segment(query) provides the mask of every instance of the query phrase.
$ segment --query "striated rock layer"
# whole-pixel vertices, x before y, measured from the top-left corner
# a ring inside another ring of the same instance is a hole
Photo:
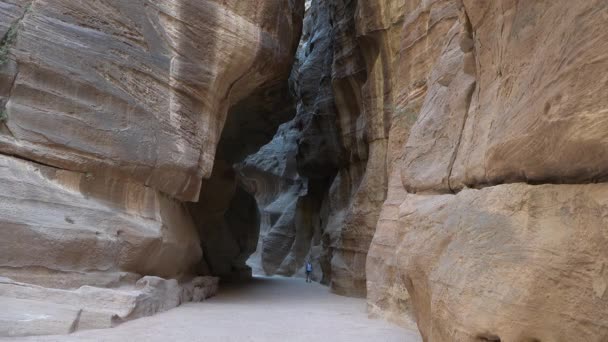
[[[608,192],[605,182],[606,120],[607,101],[598,84],[606,83],[608,41],[605,28],[608,6],[602,1],[402,1],[405,5],[397,72],[392,91],[398,112],[411,113],[417,118],[405,141],[396,149],[389,148],[390,185],[367,260],[367,287],[370,312],[406,324],[416,323],[426,341],[605,341],[608,337],[608,324],[605,271],[606,203]]]
[[[197,200],[202,178],[210,176],[216,148],[229,107],[263,85],[281,79],[290,70],[292,54],[298,35],[294,1],[227,2],[178,0],[172,1],[119,1],[79,2],[54,0],[48,1],[7,1],[2,19],[6,34],[15,38],[2,41],[9,46],[10,57],[3,67],[5,86],[2,94],[6,117],[5,132],[0,137],[0,152],[18,155],[64,169],[111,176],[129,177],[181,200]]]
[[[21,336],[54,334],[52,335],[68,334],[78,330],[109,328],[126,321],[147,316],[173,308],[184,302],[199,302],[216,294],[218,286],[217,277],[198,277],[180,284],[174,279],[168,280],[151,276],[142,277],[134,286],[111,289],[87,286],[74,290],[55,289],[15,282],[7,278],[0,278],[0,301],[4,305],[0,317],[0,336]]]
[[[417,325],[426,341],[604,341],[608,333],[604,240],[606,188],[606,104],[605,87],[608,72],[606,21],[608,5],[601,1],[378,0],[365,1],[311,0],[306,25],[312,33],[304,35],[292,81],[299,113],[270,143],[245,161],[241,171],[260,204],[262,222],[258,253],[252,263],[267,273],[298,274],[306,259],[312,258],[323,273],[314,275],[340,294],[367,295],[370,313],[407,325]],[[303,205],[315,181],[319,180],[314,205]],[[324,88],[330,78],[331,89]]]
[[[6,284],[22,284],[22,292],[2,291],[0,306],[12,308],[0,321],[0,335],[57,333],[92,327],[77,320],[89,310],[98,311],[93,302],[103,306],[106,297],[125,296],[134,300],[118,299],[117,310],[104,308],[103,326],[110,326],[106,317],[135,318],[206,296],[173,294],[194,291],[192,283],[210,296],[216,284],[195,280],[197,275],[225,276],[225,263],[242,264],[253,249],[237,235],[238,251],[229,250],[234,241],[218,239],[214,231],[224,226],[204,224],[215,220],[214,212],[201,220],[199,213],[183,202],[215,199],[204,196],[214,169],[239,160],[270,140],[277,126],[292,114],[290,98],[285,99],[288,78],[301,31],[304,2],[299,0],[218,1],[214,0],[126,1],[0,0],[0,214],[0,275],[7,278]],[[229,225],[255,230],[239,203],[248,203],[255,213],[255,203],[245,191],[235,192],[244,196],[230,207]],[[13,328],[14,318],[34,307],[45,319]],[[234,139],[241,134],[241,144],[250,145],[251,151],[233,151]],[[33,296],[38,292],[58,295],[62,302],[50,300],[51,296]],[[153,304],[137,304],[142,295],[151,297]],[[83,291],[91,294],[90,303],[80,302]],[[222,140],[225,125],[232,138]],[[228,250],[226,258],[219,254]]]

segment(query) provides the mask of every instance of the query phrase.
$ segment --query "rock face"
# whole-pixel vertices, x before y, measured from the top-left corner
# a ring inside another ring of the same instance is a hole
[[[602,341],[608,338],[604,240],[606,188],[602,183],[606,181],[606,102],[601,85],[606,84],[606,19],[608,6],[602,2],[542,1],[406,0],[340,1],[311,1],[306,20],[311,34],[304,34],[292,82],[299,109],[295,121],[283,127],[271,143],[246,160],[241,170],[247,188],[254,192],[261,209],[262,223],[259,253],[251,262],[267,273],[298,274],[307,257],[319,262],[323,277],[338,294],[367,295],[370,312],[406,325],[416,324],[427,341],[532,341],[577,340]],[[331,96],[335,105],[312,110],[327,115],[330,120],[316,122],[303,114],[311,111],[309,103],[323,104]],[[316,206],[301,205],[315,179],[327,179],[319,188]],[[332,89],[324,88],[326,78],[331,78]],[[306,68],[314,60],[316,73]],[[331,71],[322,63],[331,58]],[[317,46],[323,46],[323,53],[313,53]]]
[[[0,276],[7,277],[6,284],[24,283],[22,292],[2,291],[0,306],[12,308],[0,321],[0,334],[44,334],[101,326],[74,322],[89,309],[97,313],[97,307],[79,302],[83,290],[102,306],[105,297],[120,296],[116,310],[103,308],[103,326],[109,326],[112,315],[129,320],[212,294],[214,285],[190,280],[197,275],[225,276],[224,264],[242,265],[255,248],[257,224],[248,220],[257,214],[256,201],[239,187],[234,200],[227,199],[228,226],[246,233],[222,240],[214,233],[226,226],[201,224],[216,220],[215,212],[202,211],[209,214],[203,221],[187,202],[206,198],[213,171],[243,158],[271,139],[277,126],[294,114],[286,85],[301,32],[304,2],[299,0],[220,1],[212,0],[132,1],[0,0],[0,190]],[[30,308],[46,313],[46,320],[11,328],[18,311]],[[241,134],[241,143],[253,150],[234,148],[234,139]],[[59,302],[33,293],[58,294]],[[143,295],[158,304],[137,304]]]
[[[0,156],[0,185],[3,191],[0,197],[0,225],[0,270],[11,273],[14,280],[65,288],[102,283],[119,281],[121,273],[149,274],[172,278],[192,273],[196,264],[202,257],[198,234],[184,207],[180,203],[157,191],[129,181],[94,179],[83,174],[44,166],[12,157]]]
[[[367,296],[370,313],[407,325],[417,325],[426,341],[608,341],[606,222],[608,203],[608,101],[604,90],[608,80],[608,5],[605,1],[359,0],[279,0],[219,0],[126,1],[6,0],[0,2],[0,250],[0,301],[5,311],[0,316],[0,334],[14,335],[72,331],[79,328],[105,326],[175,306],[185,300],[198,300],[214,292],[215,280],[194,276],[215,275],[227,280],[243,280],[253,272],[300,276],[308,259],[315,265],[313,277],[342,295]],[[21,307],[51,318],[24,323]]]
[[[212,177],[204,182],[204,190],[198,203],[189,203],[188,208],[202,237],[201,242],[205,256],[202,267],[205,273],[213,274],[221,277],[225,280],[238,280],[251,277],[251,271],[245,263],[248,258],[255,250],[259,233],[260,222],[257,203],[254,198],[237,183],[236,176],[232,166],[218,159],[215,164]]]
[[[400,148],[388,149],[390,185],[367,260],[368,301],[371,312],[407,325],[415,321],[426,341],[602,341],[608,338],[605,262],[605,204],[608,194],[604,181],[606,141],[605,127],[606,99],[593,84],[604,84],[607,52],[605,25],[608,6],[596,0],[582,3],[564,1],[492,2],[466,1],[406,1],[401,36],[402,47],[397,53],[398,68],[392,90],[397,112],[412,113],[417,119]]]
[[[110,176],[129,177],[181,200],[197,200],[202,177],[210,177],[216,148],[229,107],[264,84],[277,80],[290,70],[293,47],[297,42],[297,17],[294,1],[255,1],[244,4],[234,1],[227,2],[178,0],[172,1],[125,1],[108,0],[91,3],[55,0],[45,1],[8,1],[3,12],[4,33],[16,38],[4,40],[12,56],[4,65],[4,110],[8,118],[0,143],[0,152],[18,155],[64,169]]]
[[[249,192],[255,195],[261,214],[260,236],[256,254],[249,261],[255,272],[270,275],[302,275],[305,262],[309,259],[313,264],[313,279],[328,283],[330,270],[327,249],[323,244],[323,238],[327,233],[328,188],[340,165],[342,156],[338,136],[331,78],[333,52],[330,11],[327,2],[313,0],[308,6],[304,23],[303,33],[290,80],[290,85],[297,103],[297,111],[293,120],[281,126],[272,141],[244,160],[239,166],[240,181]]]
[[[253,179],[255,195],[269,214],[269,220],[262,220],[260,247],[261,258],[257,261],[267,273],[292,274],[300,271],[306,258],[311,257],[322,271],[321,281],[330,284],[333,291],[350,296],[366,296],[365,268],[367,252],[375,231],[377,220],[385,198],[388,178],[387,148],[400,145],[412,120],[407,115],[395,116],[391,91],[397,51],[396,41],[403,16],[400,6],[395,6],[390,18],[384,18],[377,7],[368,8],[365,3],[319,0],[312,1],[306,15],[304,34],[291,80],[298,103],[298,112],[292,124],[284,129],[275,140],[246,161],[243,170],[245,178]],[[295,173],[292,154],[297,148]],[[393,139],[389,139],[391,128],[396,132]],[[306,197],[312,203],[301,204]]]
[[[76,290],[55,289],[15,282],[7,278],[0,278],[0,300],[3,304],[3,310],[0,316],[0,336],[56,335],[72,333],[77,330],[110,328],[125,321],[147,316],[173,308],[184,302],[199,302],[217,293],[218,284],[217,277],[199,277],[180,285],[175,279],[167,280],[161,278],[146,276],[137,281],[134,287],[112,289],[84,286]]]
[[[543,341],[571,340],[602,341],[608,337],[608,332],[602,323],[608,312],[608,304],[605,299],[606,285],[605,265],[608,254],[604,247],[607,238],[605,230],[606,185],[529,185],[520,183],[493,186],[478,190],[466,189],[455,195],[407,195],[398,210],[398,229],[391,229],[385,223],[373,241],[388,253],[388,246],[395,245],[390,253],[394,267],[393,277],[382,276],[390,285],[404,287],[411,297],[400,299],[409,302],[421,332],[426,339],[436,341],[473,341],[482,339],[516,341],[538,340]],[[369,276],[375,280],[377,274],[370,269]],[[369,253],[376,256],[376,248]]]

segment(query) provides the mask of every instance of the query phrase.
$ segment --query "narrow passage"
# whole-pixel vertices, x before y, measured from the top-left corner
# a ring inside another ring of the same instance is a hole
[[[369,319],[365,311],[365,300],[344,297],[331,294],[327,288],[316,283],[306,283],[303,279],[275,277],[271,278],[255,278],[251,283],[244,285],[224,285],[217,296],[202,303],[190,303],[157,315],[128,322],[112,329],[82,331],[68,336],[52,336],[12,339],[11,341],[165,341],[171,342],[186,341],[308,341],[312,342],[331,341],[417,342],[422,341],[417,332],[407,330],[381,320]]]

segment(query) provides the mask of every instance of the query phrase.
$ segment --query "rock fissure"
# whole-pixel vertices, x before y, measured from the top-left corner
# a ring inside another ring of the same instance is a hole
[[[27,14],[29,14],[31,8],[33,4],[33,0],[30,0],[28,3],[27,0],[23,6],[23,13],[16,19],[11,23],[10,23],[6,32],[0,41],[0,67],[4,66],[9,60],[10,49],[11,49],[17,38],[20,28],[21,23]]]

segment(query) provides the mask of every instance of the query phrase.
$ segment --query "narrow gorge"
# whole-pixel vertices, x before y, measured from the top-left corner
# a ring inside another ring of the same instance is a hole
[[[608,341],[608,69],[608,1],[599,0],[0,0],[0,309],[0,338],[67,334],[93,329],[111,328],[191,302],[198,302],[264,277],[305,277],[307,262],[312,263],[312,279],[338,295],[365,300],[368,315],[414,332],[424,341],[502,342]]]

